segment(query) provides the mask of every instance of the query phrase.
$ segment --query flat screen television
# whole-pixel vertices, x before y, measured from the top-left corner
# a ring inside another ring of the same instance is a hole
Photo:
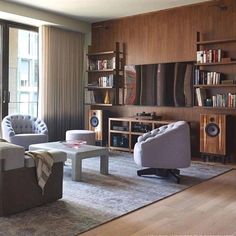
[[[192,106],[193,102],[193,95],[192,97],[193,89],[192,87],[193,83],[193,62],[178,62],[174,63],[149,64],[143,65],[125,65],[125,88],[124,99],[126,105],[159,106],[177,106],[179,107]]]

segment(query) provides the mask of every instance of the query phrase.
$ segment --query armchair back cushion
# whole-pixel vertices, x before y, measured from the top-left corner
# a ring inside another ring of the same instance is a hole
[[[2,122],[2,134],[3,138],[12,143],[22,146],[26,149],[28,149],[28,146],[31,144],[46,142],[48,142],[48,130],[46,125],[43,120],[40,119],[29,115],[9,115],[4,118]]]
[[[173,169],[178,168],[182,168],[190,166],[191,157],[190,140],[190,136],[189,125],[184,121],[177,121],[179,122],[172,123],[168,125],[165,125],[148,133],[146,133],[138,138],[138,142],[135,144],[134,151],[134,159],[136,163],[140,166],[145,167]]]

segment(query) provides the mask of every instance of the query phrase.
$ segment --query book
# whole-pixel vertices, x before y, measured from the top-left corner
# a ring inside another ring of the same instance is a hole
[[[107,60],[107,69],[115,69],[116,67],[116,58],[114,57],[109,60]]]
[[[96,103],[95,102],[94,91],[93,91],[87,90],[89,91],[85,91],[85,103],[90,104]]]
[[[203,106],[205,105],[206,95],[206,90],[201,88],[196,88],[196,95],[198,106]]]
[[[197,53],[197,63],[203,63],[203,51],[197,51],[196,55]]]

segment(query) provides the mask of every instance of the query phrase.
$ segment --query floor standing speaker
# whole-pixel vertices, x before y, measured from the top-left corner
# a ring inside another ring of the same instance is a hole
[[[227,141],[228,143],[228,131],[227,133],[228,125],[228,119],[227,115],[221,114],[201,114],[200,117],[200,152],[202,153],[219,155],[223,155],[223,156],[227,155],[228,150],[227,145],[228,147]]]
[[[89,130],[95,131],[95,139],[103,144],[107,142],[107,131],[108,123],[107,116],[107,112],[103,110],[89,110]]]

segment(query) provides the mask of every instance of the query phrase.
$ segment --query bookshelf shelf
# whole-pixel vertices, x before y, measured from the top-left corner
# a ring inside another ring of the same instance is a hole
[[[236,42],[236,38],[231,38],[227,39],[213,40],[199,41],[195,44],[199,45],[203,45],[218,44],[228,43],[232,43]]]
[[[225,84],[211,85],[202,85],[198,84],[200,85],[194,85],[194,88],[224,88],[225,87],[226,88],[231,87],[235,87],[236,89],[236,84]]]
[[[110,130],[110,133],[121,133],[121,131],[115,130]],[[122,131],[122,134],[129,134],[131,132],[127,131]]]
[[[86,89],[94,90],[99,89],[117,89],[111,86],[102,87],[100,86],[85,86]]]
[[[116,51],[105,51],[101,52],[89,53],[85,54],[88,56],[92,56],[107,55],[116,54]]]
[[[96,73],[99,72],[97,73],[110,72],[114,72],[118,71],[115,69],[103,69],[101,70],[87,70],[87,72],[92,73]]]
[[[112,106],[115,104],[111,104],[99,103],[85,103],[85,105],[94,106]]]
[[[225,110],[236,110],[236,108],[232,107],[219,107],[205,106],[194,106],[194,108],[198,108],[199,110],[199,108],[206,109],[210,109]]]
[[[205,63],[196,63],[195,66],[210,66],[225,65],[229,65],[236,64],[236,59],[235,61],[223,62],[219,62]]]

